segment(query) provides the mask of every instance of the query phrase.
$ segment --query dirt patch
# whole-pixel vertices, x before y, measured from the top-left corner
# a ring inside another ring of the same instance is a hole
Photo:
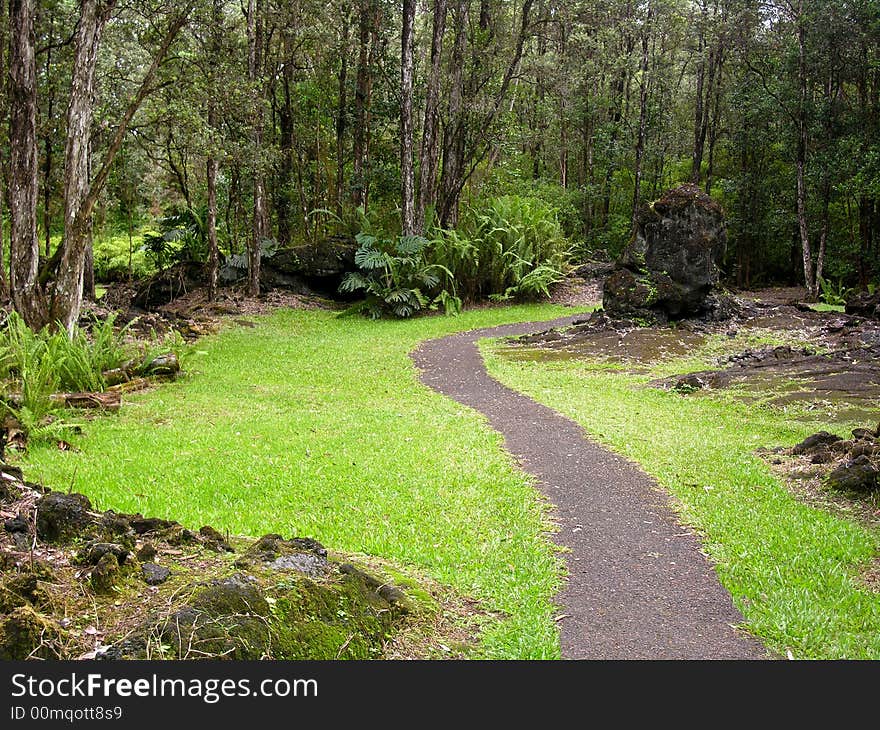
[[[858,422],[874,420],[880,393],[880,322],[837,312],[815,311],[795,298],[800,289],[754,292],[732,298],[736,315],[721,323],[706,318],[685,320],[668,326],[646,327],[629,320],[613,320],[599,312],[570,326],[516,339],[504,353],[510,359],[524,361],[548,361],[581,359],[617,365],[631,373],[652,373],[657,365],[680,359],[705,362],[709,367],[697,371],[688,370],[652,381],[649,385],[686,394],[726,390],[747,402],[759,402],[775,407],[805,411],[804,417],[814,417],[817,409],[834,422]]]

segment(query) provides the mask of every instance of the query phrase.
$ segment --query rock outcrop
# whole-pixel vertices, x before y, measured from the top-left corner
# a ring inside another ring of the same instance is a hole
[[[642,210],[639,215],[636,234],[612,273],[606,278],[603,287],[603,308],[609,317],[642,320],[646,323],[660,323],[691,316],[712,315],[720,319],[728,316],[728,302],[717,293],[719,278],[718,264],[726,249],[726,235],[724,215],[720,205],[694,185],[683,185],[667,192],[651,206]]]
[[[55,492],[22,480],[20,471],[0,462],[0,512],[6,517],[0,530],[0,660],[43,659],[382,659],[401,628],[429,632],[441,607],[431,593],[401,573],[392,580],[385,570],[363,564],[360,558],[332,554],[315,539],[268,534],[257,540],[225,535],[209,525],[194,532],[171,520],[98,510],[84,494]]]

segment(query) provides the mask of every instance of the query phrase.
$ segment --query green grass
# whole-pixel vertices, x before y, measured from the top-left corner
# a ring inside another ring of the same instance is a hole
[[[558,306],[521,306],[471,311],[458,316],[375,322],[312,311],[282,311],[260,320],[256,328],[235,327],[201,341],[184,380],[129,398],[119,415],[90,421],[71,452],[42,447],[31,451],[25,464],[28,477],[58,489],[83,491],[101,508],[174,518],[193,528],[206,524],[234,533],[260,535],[269,532],[317,538],[333,549],[371,554],[418,566],[439,580],[486,601],[487,608],[508,615],[505,621],[488,623],[481,647],[488,657],[558,658],[559,644],[551,600],[558,586],[561,563],[547,535],[546,509],[533,485],[501,447],[501,440],[478,415],[420,385],[408,354],[420,341],[461,330],[525,320],[549,319],[574,312]]]
[[[631,375],[597,370],[578,360],[539,363],[507,360],[498,344],[482,343],[490,371],[503,382],[579,422],[596,439],[637,462],[675,497],[683,521],[702,533],[705,549],[716,563],[717,573],[746,619],[747,628],[780,654],[790,651],[797,658],[880,658],[880,595],[859,588],[854,579],[860,567],[873,558],[880,543],[877,535],[855,524],[802,504],[783,487],[753,451],[760,446],[791,445],[826,425],[792,421],[777,410],[746,405],[729,397],[693,397],[643,386],[655,375]]]

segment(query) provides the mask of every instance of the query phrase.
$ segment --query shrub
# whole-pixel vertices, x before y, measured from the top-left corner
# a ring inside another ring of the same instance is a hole
[[[450,270],[463,297],[469,300],[487,298],[533,298],[549,295],[549,285],[562,278],[570,246],[557,217],[556,209],[539,199],[519,196],[502,196],[488,201],[483,207],[471,211],[463,227],[466,234],[440,230],[434,234],[433,259]]]
[[[374,319],[388,313],[403,318],[408,317],[421,310],[442,305],[448,313],[455,313],[460,307],[460,301],[455,294],[452,273],[441,264],[429,262],[426,255],[429,244],[427,239],[417,236],[402,236],[393,241],[361,233],[356,238],[360,245],[355,255],[355,262],[361,271],[348,273],[340,285],[340,291],[346,293],[362,291],[367,295],[361,309]]]

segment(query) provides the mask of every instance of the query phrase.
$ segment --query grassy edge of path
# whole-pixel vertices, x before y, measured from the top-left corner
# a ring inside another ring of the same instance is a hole
[[[492,377],[577,421],[592,438],[636,462],[671,494],[683,522],[697,529],[722,581],[746,619],[746,627],[784,657],[788,651],[796,658],[835,659],[880,659],[880,595],[858,584],[857,573],[877,554],[880,538],[856,524],[798,502],[755,454],[756,447],[793,444],[827,425],[786,420],[782,414],[723,398],[693,398],[643,386],[649,377],[617,373],[577,360],[550,362],[517,362],[503,358],[498,341],[484,340],[479,344]]]
[[[437,579],[479,599],[505,620],[487,622],[478,656],[497,658],[559,658],[553,601],[562,565],[547,533],[552,529],[544,503],[528,478],[501,447],[501,439],[478,414],[435,393],[420,383],[408,353],[422,341],[465,330],[523,321],[547,320],[581,310],[547,305],[476,309],[458,316],[372,322],[318,311],[284,310],[257,319],[256,327],[231,326],[198,342],[184,379],[129,398],[120,414],[86,422],[73,452],[34,448],[24,463],[28,477],[56,489],[84,492],[100,507],[177,519],[193,529],[205,524],[236,534],[258,535],[270,532],[313,537],[335,549],[375,555],[415,566]]]

